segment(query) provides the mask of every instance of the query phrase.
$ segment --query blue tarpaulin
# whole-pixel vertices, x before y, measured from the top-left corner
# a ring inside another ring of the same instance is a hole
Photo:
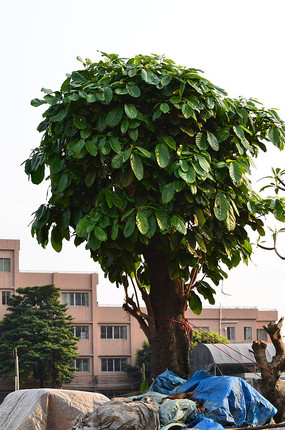
[[[193,398],[200,401],[207,411],[204,417],[212,419],[217,423],[227,427],[234,426],[238,427],[246,425],[251,426],[262,425],[273,417],[277,412],[276,408],[252,387],[241,378],[226,376],[213,376],[203,371],[196,372],[190,379],[180,384],[178,383],[180,378],[172,372],[166,371],[157,377],[152,385],[151,390],[170,395],[186,392],[195,392]]]
[[[220,424],[209,418],[203,417],[205,416],[200,416],[189,424],[187,427],[188,428],[193,428],[201,430],[224,430],[224,427]]]
[[[161,374],[155,379],[150,388],[150,391],[155,391],[160,393],[163,394],[170,395],[168,394],[177,387],[178,387],[187,382],[185,379],[181,378],[174,373],[174,372],[167,370]]]

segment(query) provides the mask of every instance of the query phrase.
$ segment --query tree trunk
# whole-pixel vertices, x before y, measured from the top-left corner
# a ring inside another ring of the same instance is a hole
[[[280,385],[279,379],[283,371],[285,371],[285,347],[280,332],[284,318],[282,317],[277,324],[270,323],[268,326],[263,326],[266,331],[269,335],[276,351],[276,355],[273,357],[271,362],[268,362],[266,355],[266,350],[267,344],[262,341],[254,341],[252,347],[256,361],[261,365],[261,373],[262,379],[258,381],[260,390],[263,396],[267,399],[276,407],[278,411],[274,418],[277,423],[279,423],[285,420],[285,392]]]
[[[151,375],[153,378],[167,369],[173,371],[180,376],[186,378],[190,370],[188,360],[189,346],[189,342],[186,331],[182,323],[184,316],[186,304],[186,299],[184,293],[184,282],[178,279],[174,280],[170,279],[168,270],[169,264],[167,256],[164,252],[152,245],[147,247],[144,256],[148,266],[150,283],[150,290],[149,299],[153,320],[149,327],[148,339],[151,347]]]

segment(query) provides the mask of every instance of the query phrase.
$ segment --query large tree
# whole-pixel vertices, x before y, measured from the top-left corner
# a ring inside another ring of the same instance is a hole
[[[20,382],[23,383],[32,378],[38,380],[41,388],[45,383],[50,383],[54,386],[60,386],[64,383],[70,383],[74,376],[74,369],[71,364],[77,357],[77,340],[74,336],[72,325],[72,317],[66,314],[67,306],[59,303],[60,291],[53,285],[18,288],[15,293],[9,300],[8,312],[0,323],[0,353],[0,371],[1,375],[14,374],[15,360],[11,353],[17,348],[19,359]]]
[[[32,233],[44,248],[50,240],[54,250],[61,251],[63,239],[69,240],[73,237],[76,246],[83,243],[111,281],[125,288],[124,309],[137,319],[150,343],[152,352],[152,376],[156,375],[168,368],[185,377],[188,371],[186,330],[181,330],[185,310],[188,305],[197,313],[201,310],[201,295],[214,304],[214,289],[206,280],[217,286],[226,275],[225,268],[231,269],[243,260],[247,263],[252,252],[248,231],[248,227],[263,234],[263,223],[259,215],[273,211],[277,217],[283,216],[283,203],[278,198],[273,205],[253,192],[247,176],[250,172],[251,158],[266,150],[266,142],[270,141],[279,148],[284,149],[285,127],[274,110],[267,110],[255,100],[229,99],[224,91],[204,78],[199,70],[177,66],[170,60],[156,56],[137,56],[128,60],[112,55],[103,54],[103,59],[96,63],[83,59],[83,69],[70,73],[58,92],[43,88],[44,98],[31,101],[34,106],[49,104],[37,129],[43,134],[40,146],[33,150],[25,165],[25,170],[35,184],[42,182],[45,176],[45,166],[51,186],[48,202],[41,205],[34,215]],[[146,313],[141,310],[138,298],[139,293],[146,304]],[[135,295],[131,298],[130,287],[134,287]]]

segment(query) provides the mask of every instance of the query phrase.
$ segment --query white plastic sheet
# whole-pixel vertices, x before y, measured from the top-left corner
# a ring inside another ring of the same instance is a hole
[[[21,390],[13,392],[8,395],[0,406],[0,430],[69,430],[74,420],[80,415],[82,415],[88,411],[92,411],[104,402],[110,402],[108,398],[102,394],[77,391],[50,389],[33,389],[29,390]]]

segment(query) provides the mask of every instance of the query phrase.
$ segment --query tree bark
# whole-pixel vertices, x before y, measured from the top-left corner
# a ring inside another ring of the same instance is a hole
[[[154,324],[150,327],[149,340],[151,348],[151,371],[153,378],[167,369],[173,371],[181,377],[187,377],[190,369],[188,360],[189,344],[186,331],[183,325],[186,302],[184,295],[184,282],[178,279],[171,280],[169,276],[169,264],[167,255],[153,245],[148,247],[144,254],[145,259],[148,265],[150,282],[150,292],[149,297],[154,319]]]
[[[284,317],[282,317],[277,324],[271,323],[267,326],[263,326],[267,333],[268,333],[275,348],[276,353],[271,362],[268,362],[266,355],[267,344],[262,341],[254,341],[252,345],[253,350],[256,361],[261,365],[261,375],[262,379],[258,381],[260,390],[263,396],[269,400],[277,409],[278,411],[274,418],[277,423],[281,422],[285,420],[285,393],[280,384],[279,378],[284,370],[285,372],[285,347],[280,333]]]

